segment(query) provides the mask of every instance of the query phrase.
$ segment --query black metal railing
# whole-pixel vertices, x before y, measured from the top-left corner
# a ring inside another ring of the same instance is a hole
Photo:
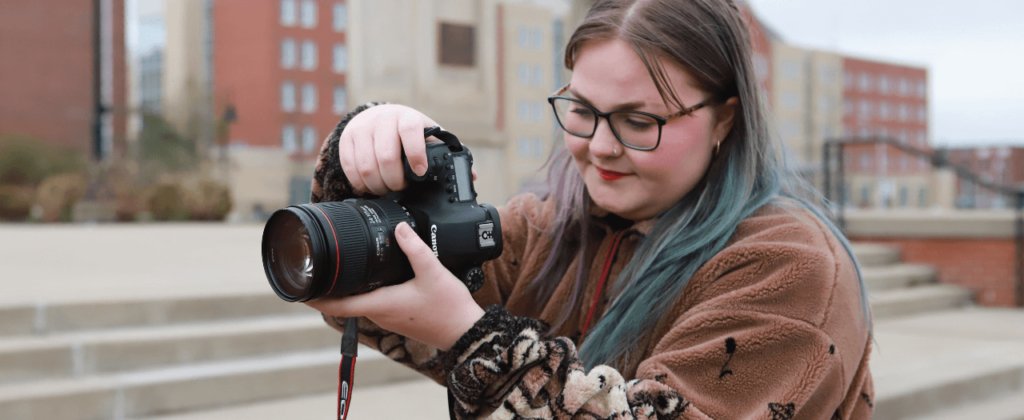
[[[996,183],[986,179],[964,167],[950,162],[948,149],[925,150],[899,142],[893,138],[875,137],[866,138],[842,138],[826,140],[823,150],[822,170],[823,174],[823,195],[830,203],[834,203],[838,226],[845,234],[846,230],[845,212],[847,191],[846,184],[845,147],[856,145],[884,145],[917,158],[928,160],[934,169],[948,169],[962,181],[970,183],[1009,198],[1014,205],[1015,211],[1015,263],[1016,267],[1015,289],[1016,293],[1015,302],[1018,307],[1024,307],[1024,189]]]

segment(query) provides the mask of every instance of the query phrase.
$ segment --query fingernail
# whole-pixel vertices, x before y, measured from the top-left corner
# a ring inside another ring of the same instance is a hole
[[[415,168],[414,172],[418,175],[423,175],[426,171],[426,165],[420,164],[418,164]]]
[[[404,236],[408,236],[411,229],[407,222],[400,222],[396,227],[396,233]]]

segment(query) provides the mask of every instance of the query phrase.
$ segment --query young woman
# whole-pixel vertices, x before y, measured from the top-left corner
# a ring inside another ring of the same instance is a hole
[[[873,393],[868,364],[870,320],[863,284],[845,238],[802,197],[800,185],[782,164],[773,143],[753,72],[748,31],[733,0],[599,0],[570,38],[565,63],[573,72],[570,84],[548,99],[564,133],[565,148],[551,157],[547,192],[516,196],[501,211],[504,254],[486,265],[486,286],[472,296],[405,224],[398,227],[395,237],[411,261],[417,277],[407,283],[344,299],[309,302],[333,325],[342,326],[337,317],[361,316],[361,341],[445,384],[457,401],[454,412],[461,418],[834,419],[870,419]],[[314,182],[313,201],[334,201],[404,189],[401,150],[419,174],[425,167],[423,128],[437,123],[409,107],[371,103],[360,107],[344,118],[323,147]]]

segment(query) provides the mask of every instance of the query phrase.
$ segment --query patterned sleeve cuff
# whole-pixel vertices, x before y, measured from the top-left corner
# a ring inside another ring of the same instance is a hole
[[[502,400],[509,390],[500,384],[514,384],[517,379],[531,367],[548,359],[548,350],[539,343],[548,326],[537,319],[513,316],[499,305],[491,305],[485,309],[485,314],[445,353],[442,366],[447,378],[449,388],[457,399],[464,405],[489,406]],[[520,346],[533,347],[523,352]]]

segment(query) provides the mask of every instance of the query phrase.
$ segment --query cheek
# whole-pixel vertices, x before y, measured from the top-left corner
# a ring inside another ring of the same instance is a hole
[[[582,160],[588,160],[587,155],[589,151],[589,143],[586,139],[566,134],[564,136],[564,140],[566,147],[577,161]]]

